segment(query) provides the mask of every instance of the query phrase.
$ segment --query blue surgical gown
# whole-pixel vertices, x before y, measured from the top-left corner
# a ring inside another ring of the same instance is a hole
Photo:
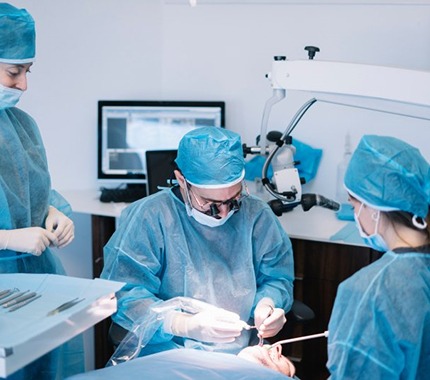
[[[51,189],[51,183],[44,146],[37,126],[33,119],[27,114],[17,108],[0,109],[0,141],[2,152],[0,156],[0,229],[15,229],[38,226],[43,228],[49,205],[52,205],[67,214],[70,210],[70,206],[59,193]],[[25,254],[7,250],[0,251],[0,273],[41,273],[64,274],[64,270],[60,262],[48,248],[39,257],[29,254]]]
[[[329,324],[328,367],[332,380],[338,379],[419,380],[429,379],[430,369],[430,253],[408,252],[397,253],[390,251],[377,261],[361,270],[340,285]]]
[[[51,188],[51,183],[44,146],[36,123],[29,115],[17,108],[0,109],[0,144],[1,148],[0,161],[0,229],[15,229],[38,226],[43,227],[50,204],[66,214],[71,214],[71,207],[62,196]],[[83,345],[80,336],[50,353],[21,370],[11,375],[10,379],[55,379],[61,372],[56,363],[61,360],[64,364],[64,376],[83,371],[84,367],[83,354]],[[7,250],[0,250],[0,273],[38,273],[65,274],[64,269],[59,259],[48,248],[39,256]]]
[[[173,298],[182,296],[200,300],[239,314],[242,320],[249,321],[256,305],[262,297],[271,297],[277,306],[289,311],[293,300],[293,257],[290,239],[267,204],[258,198],[251,196],[243,200],[241,208],[224,225],[212,228],[200,224],[187,214],[183,201],[177,197],[172,189],[168,189],[133,203],[122,213],[117,230],[106,245],[104,251],[104,267],[101,278],[126,282],[126,286],[118,293],[118,311],[113,317],[114,321],[128,330],[132,329],[134,323],[151,320],[151,307]],[[147,347],[142,350],[141,355],[179,346],[232,353],[236,353],[249,344],[250,332],[244,330],[242,334],[233,344],[208,344],[188,339],[174,338],[160,327],[153,336]]]

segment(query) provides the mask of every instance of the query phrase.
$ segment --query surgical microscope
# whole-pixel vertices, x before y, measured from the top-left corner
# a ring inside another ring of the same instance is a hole
[[[270,82],[274,93],[267,101],[264,108],[260,133],[256,146],[243,145],[244,157],[248,154],[259,154],[265,158],[262,173],[262,183],[265,188],[275,199],[267,202],[278,217],[300,205],[305,212],[316,205],[336,211],[340,208],[340,204],[319,194],[302,194],[304,179],[300,177],[294,158],[295,150],[291,134],[304,115],[317,101],[393,114],[406,117],[430,120],[430,98],[427,93],[430,86],[430,72],[380,66],[330,61],[313,60],[320,48],[313,46],[305,46],[308,56],[308,60],[287,60],[285,56],[275,56],[272,65],[272,71],[266,75]],[[284,99],[287,90],[311,92],[316,95],[302,106],[293,117],[284,132],[267,132],[268,119],[272,106]],[[272,178],[268,178],[268,168],[271,163],[273,174]],[[273,143],[268,145],[268,141]]]
[[[272,96],[267,102],[264,110],[260,134],[257,138],[257,146],[249,147],[243,143],[244,157],[248,154],[258,154],[267,157],[264,163],[262,173],[262,184],[266,189],[275,199],[269,201],[268,203],[275,215],[280,216],[285,212],[290,211],[300,204],[305,212],[317,205],[335,211],[339,210],[340,204],[321,195],[309,193],[302,193],[302,186],[305,182],[304,178],[300,177],[297,166],[299,162],[294,160],[295,149],[291,134],[305,113],[317,100],[314,98],[305,103],[294,116],[284,132],[274,131],[267,132],[268,117],[272,106],[284,98],[287,90],[280,88],[275,88]],[[312,46],[304,47],[308,52],[309,59],[312,60],[320,48]],[[271,164],[273,171],[273,175],[272,179],[268,178],[268,169]],[[287,58],[283,56],[276,56],[274,61],[283,61]],[[266,144],[267,141],[273,142],[272,146]]]

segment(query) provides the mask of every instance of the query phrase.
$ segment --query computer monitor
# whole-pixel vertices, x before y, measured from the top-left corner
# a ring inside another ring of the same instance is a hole
[[[179,142],[183,135],[193,129],[205,126],[225,127],[225,103],[221,101],[147,101],[125,100],[99,100],[98,108],[98,180],[120,183],[146,183],[147,170],[145,152],[149,150],[174,150],[178,148]]]
[[[159,191],[163,188],[170,187],[171,185],[171,180],[174,180],[173,172],[176,167],[175,162],[174,162],[177,156],[177,150],[148,150],[146,153],[147,177],[147,195],[153,194]]]

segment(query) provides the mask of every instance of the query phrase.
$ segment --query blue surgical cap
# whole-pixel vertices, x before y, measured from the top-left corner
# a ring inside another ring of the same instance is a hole
[[[346,188],[351,195],[371,207],[384,211],[405,211],[422,218],[427,217],[430,200],[430,167],[428,162],[424,159],[419,150],[403,141],[393,137],[370,135],[364,135],[353,154],[346,172],[344,182]]]
[[[189,183],[195,186],[205,188],[221,188],[231,186],[239,182],[244,178],[245,170],[244,171],[245,164],[243,156],[243,150],[240,137],[237,133],[218,127],[203,127],[188,132],[181,140],[179,145],[177,157],[175,161],[184,176]]]
[[[35,25],[32,16],[24,9],[18,9],[11,5],[6,3],[0,3],[0,62],[17,64],[18,63],[28,63],[34,61],[35,55]]]

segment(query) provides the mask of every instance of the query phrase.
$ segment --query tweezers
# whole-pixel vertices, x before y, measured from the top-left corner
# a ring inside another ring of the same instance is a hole
[[[78,303],[84,300],[84,298],[78,299],[80,298],[76,298],[72,300],[67,302],[48,312],[47,316],[51,316],[59,313],[72,307]]]

